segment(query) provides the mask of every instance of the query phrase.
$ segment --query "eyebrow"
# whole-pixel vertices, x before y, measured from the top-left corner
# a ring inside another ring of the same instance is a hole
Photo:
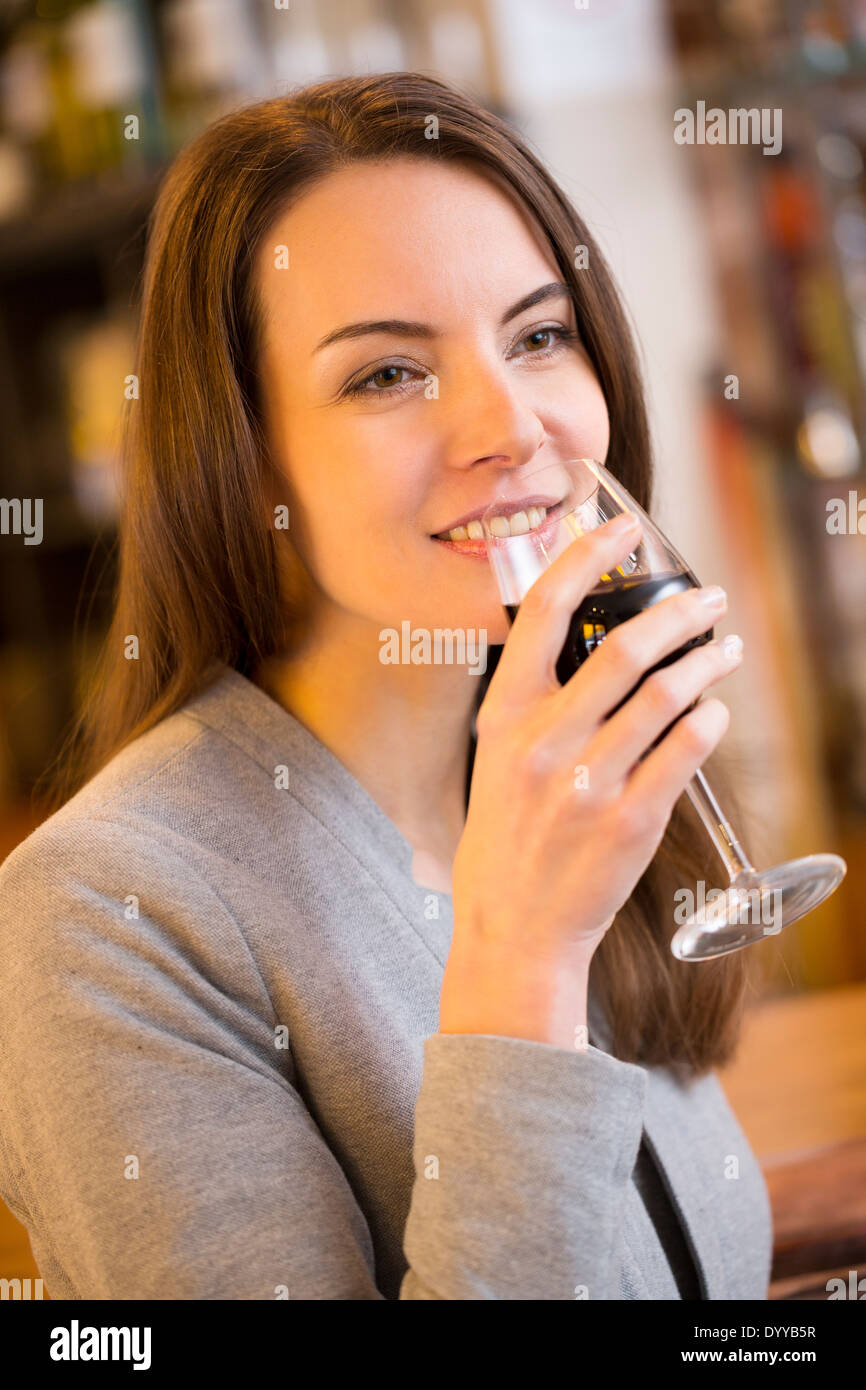
[[[313,351],[318,352],[324,348],[340,341],[359,338],[371,334],[387,334],[429,339],[438,336],[438,330],[426,323],[391,319],[386,319],[349,324],[334,330],[323,337]],[[572,293],[565,282],[550,282],[523,297],[507,310],[500,321],[502,327],[526,310],[540,303]]]

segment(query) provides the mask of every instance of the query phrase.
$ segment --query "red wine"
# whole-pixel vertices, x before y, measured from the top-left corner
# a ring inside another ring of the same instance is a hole
[[[556,671],[561,684],[565,683],[600,644],[612,629],[656,603],[674,594],[696,586],[687,573],[670,571],[658,574],[641,575],[619,581],[602,583],[588,594],[572,617],[567,637],[557,662]],[[615,713],[635,692],[650,673],[671,664],[692,649],[712,640],[714,634],[711,626],[706,632],[688,641],[650,668],[609,714]],[[520,605],[507,605],[507,610],[513,620]],[[652,746],[659,742],[673,726],[674,720]]]

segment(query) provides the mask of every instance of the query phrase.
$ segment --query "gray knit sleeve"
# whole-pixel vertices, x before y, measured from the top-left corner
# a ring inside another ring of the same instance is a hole
[[[573,1051],[533,1041],[486,1035],[434,1035],[426,1040],[423,1077],[416,1108],[414,1156],[416,1177],[405,1235],[405,1251],[410,1267],[404,1278],[401,1298],[556,1300],[619,1299],[625,1197],[641,1136],[647,1079],[644,1071],[592,1047]]]

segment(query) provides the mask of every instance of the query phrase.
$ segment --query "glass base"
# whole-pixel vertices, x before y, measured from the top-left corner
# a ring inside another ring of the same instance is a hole
[[[774,935],[815,908],[835,890],[848,870],[845,861],[835,854],[817,854],[787,862],[763,871],[744,871],[735,878],[728,889],[708,893],[709,902],[702,903],[678,929],[671,942],[672,955],[683,961],[703,961],[740,949]]]

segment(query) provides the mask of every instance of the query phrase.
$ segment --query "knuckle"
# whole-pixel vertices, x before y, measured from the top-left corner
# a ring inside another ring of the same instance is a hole
[[[528,743],[525,749],[523,760],[524,772],[531,782],[540,781],[548,777],[553,768],[554,762],[553,752],[549,744],[544,739],[537,737]]]
[[[687,754],[694,757],[702,757],[709,753],[714,746],[719,736],[703,715],[699,715],[697,710],[679,722],[677,730],[682,746]]]
[[[704,606],[696,601],[696,589],[689,588],[675,597],[673,601],[676,605],[681,626],[687,630],[694,630],[698,628],[705,630],[712,625],[712,616]]]
[[[711,709],[714,713],[714,718],[721,717],[721,724],[712,736],[714,741],[722,735],[727,728],[730,721],[730,711],[727,705],[720,699],[716,697],[710,697],[703,700],[697,708]]]
[[[649,809],[622,795],[609,809],[607,815],[609,829],[617,843],[630,842],[643,838],[650,830],[651,820]]]
[[[613,674],[623,679],[634,680],[639,676],[642,668],[634,643],[615,631],[604,640],[599,654],[603,656]]]
[[[642,686],[643,698],[652,711],[663,717],[671,716],[677,711],[681,704],[678,692],[679,680],[669,667],[649,674]]]
[[[525,615],[531,619],[539,619],[549,612],[552,606],[552,594],[543,580],[544,575],[529,588],[520,605],[518,616]]]

